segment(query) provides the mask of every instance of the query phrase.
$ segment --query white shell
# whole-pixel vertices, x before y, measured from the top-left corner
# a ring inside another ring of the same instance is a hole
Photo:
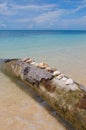
[[[36,65],[36,62],[33,62],[30,64],[35,65]]]
[[[42,62],[37,65],[37,66],[43,69],[48,67],[48,64],[47,64],[43,62]]]
[[[32,59],[28,59],[27,58],[26,63],[28,63],[32,62]]]
[[[57,79],[60,80],[61,78],[60,74],[58,77],[57,75]]]
[[[67,81],[67,79],[68,78],[64,77],[63,76],[62,81]]]
[[[49,67],[47,67],[46,70],[49,71],[52,69]]]
[[[37,66],[38,66],[39,63],[34,64]]]
[[[59,71],[54,71],[53,74],[53,76],[56,76],[61,74],[61,72]]]
[[[23,57],[22,62],[24,62],[29,59],[31,58],[24,58]]]
[[[65,83],[67,85],[73,84],[75,82],[71,79],[72,78],[68,79],[67,80]]]
[[[57,80],[58,78],[59,80],[63,78],[64,76],[64,74],[61,74],[57,76]]]

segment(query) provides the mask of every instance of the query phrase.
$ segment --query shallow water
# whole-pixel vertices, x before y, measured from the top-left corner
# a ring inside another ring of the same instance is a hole
[[[14,82],[9,78],[0,72],[0,130],[74,130],[64,121],[58,115],[47,103],[43,100],[30,88],[26,86],[19,81],[18,80],[16,85],[15,82]]]

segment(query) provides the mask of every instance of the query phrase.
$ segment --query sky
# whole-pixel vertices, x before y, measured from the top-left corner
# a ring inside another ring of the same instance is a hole
[[[86,30],[86,0],[0,0],[0,30]]]

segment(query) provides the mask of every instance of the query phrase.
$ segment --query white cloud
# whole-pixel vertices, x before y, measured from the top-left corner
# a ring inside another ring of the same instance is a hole
[[[86,3],[86,0],[84,0],[80,1],[84,4]]]
[[[51,11],[51,13],[53,9],[54,10],[58,11],[58,9],[61,10],[65,10],[60,8],[57,8],[58,5],[56,4],[52,4],[38,5],[32,4],[24,5],[10,4],[6,3],[2,3],[1,5],[0,3],[0,14],[5,15],[12,15],[19,14],[22,9],[22,11],[26,10],[35,11],[33,12],[38,11],[46,11],[44,12]],[[68,14],[73,13],[75,13],[79,11],[84,8],[86,8],[86,4],[82,4],[77,7],[78,8],[72,9],[65,9],[66,10],[66,14],[68,11]],[[47,17],[45,16],[41,15],[43,16],[41,17]],[[82,1],[85,2],[86,0]],[[48,14],[43,14],[46,15]],[[71,0],[67,0],[69,1]],[[52,13],[51,14],[52,16]],[[40,17],[39,18],[40,20]]]
[[[5,15],[13,15],[18,14],[16,15],[21,14],[20,11],[24,11],[23,12],[26,10],[27,12],[27,10],[34,11],[35,14],[35,11],[49,11],[54,9],[58,6],[55,4],[50,4],[40,5],[30,4],[26,5],[22,5],[12,4],[13,3],[9,4],[7,3],[4,3],[0,4],[0,14]]]
[[[57,6],[54,4],[48,4],[46,5],[11,5],[12,8],[18,10],[48,10]]]
[[[42,12],[30,18],[21,18],[14,20],[15,22],[22,23],[31,23],[31,22],[37,25],[38,24],[42,24],[47,22],[51,24],[52,25],[54,24],[52,23],[56,21],[61,17],[59,16],[63,16],[66,12],[66,10],[62,9],[57,9],[53,11],[51,9],[49,12],[49,10],[45,12],[44,10],[44,13]],[[48,5],[44,6],[47,7],[51,7]],[[43,6],[42,7],[43,9]]]
[[[82,26],[86,25],[86,16],[81,17],[77,15],[77,19],[76,17],[75,19],[76,13],[85,8],[86,8],[86,0],[82,0],[82,4],[76,4],[75,9],[73,5],[71,9],[69,8],[66,9],[62,8],[58,8],[58,5],[54,4],[45,4],[45,5],[43,4],[39,5],[31,4],[23,5],[19,5],[11,3],[4,3],[0,4],[0,14],[4,16],[2,17],[6,20],[7,18],[7,23],[13,23],[11,24],[15,23],[15,26],[18,22],[19,26],[25,26],[26,28],[26,25],[28,29],[32,29],[34,27],[39,27],[37,28],[46,27],[56,27],[60,26],[58,27],[68,28],[73,25],[74,26],[82,25]],[[1,27],[5,28],[7,26],[4,24],[0,24],[0,28]],[[72,0],[63,0],[67,2],[72,2]],[[82,13],[83,15],[86,13]],[[10,14],[10,17],[7,16],[9,16]],[[6,15],[7,17],[5,18]],[[0,18],[1,20],[1,16]],[[16,16],[13,16],[14,15]]]
[[[77,29],[78,28],[86,29],[86,16],[82,16],[84,17],[80,17],[75,19],[76,18],[72,19],[74,18],[70,19],[65,19],[61,20],[61,23],[63,23],[62,27],[63,25],[66,29],[69,28],[73,29],[73,28]]]
[[[2,3],[1,5],[0,3],[0,14],[5,15],[11,15],[15,14],[15,11],[12,10],[11,6],[6,3]]]
[[[78,22],[79,26],[81,24],[82,25],[86,25],[86,16],[85,16],[78,18],[73,21],[77,24]]]
[[[57,10],[55,11],[50,11],[42,14],[35,18],[34,19],[35,22],[38,23],[50,22],[53,21],[58,20],[59,17],[65,13],[65,10]]]
[[[81,10],[82,9],[86,8],[86,4],[79,6],[71,11],[71,13],[75,13]]]
[[[33,24],[30,24],[26,26],[26,29],[32,29],[33,28]]]
[[[22,23],[26,23],[32,21],[31,19],[27,18],[22,18],[24,19],[20,18],[22,19],[16,19],[15,22]]]
[[[59,9],[55,11],[47,11],[46,13],[42,13],[37,16],[35,16],[29,19],[29,18],[18,19],[14,20],[14,22],[26,24],[27,26],[27,28],[32,29],[30,28],[37,27],[41,27],[39,28],[44,27],[50,28],[51,27],[56,27],[56,26],[58,22],[59,20],[60,22],[60,18],[65,14],[65,10],[61,9],[62,10]]]
[[[7,9],[7,4],[6,3],[2,3],[1,5],[0,3],[0,12],[2,12],[2,11]]]
[[[76,1],[72,0],[65,0],[63,1],[69,4],[71,4],[72,7],[75,6],[77,7],[73,9],[68,9],[68,13],[76,13],[85,8],[86,8],[86,0],[74,0]]]
[[[0,3],[0,9],[6,8],[6,3],[2,3],[1,5]]]
[[[85,4],[86,2],[86,0],[64,0],[65,3],[78,5]]]
[[[6,24],[2,23],[0,23],[0,27],[5,28],[6,28]]]

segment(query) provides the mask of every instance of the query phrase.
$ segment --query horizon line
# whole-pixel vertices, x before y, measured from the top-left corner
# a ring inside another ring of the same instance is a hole
[[[30,29],[32,30],[26,29],[1,29],[0,31],[86,31],[86,28],[85,30],[83,29]]]

